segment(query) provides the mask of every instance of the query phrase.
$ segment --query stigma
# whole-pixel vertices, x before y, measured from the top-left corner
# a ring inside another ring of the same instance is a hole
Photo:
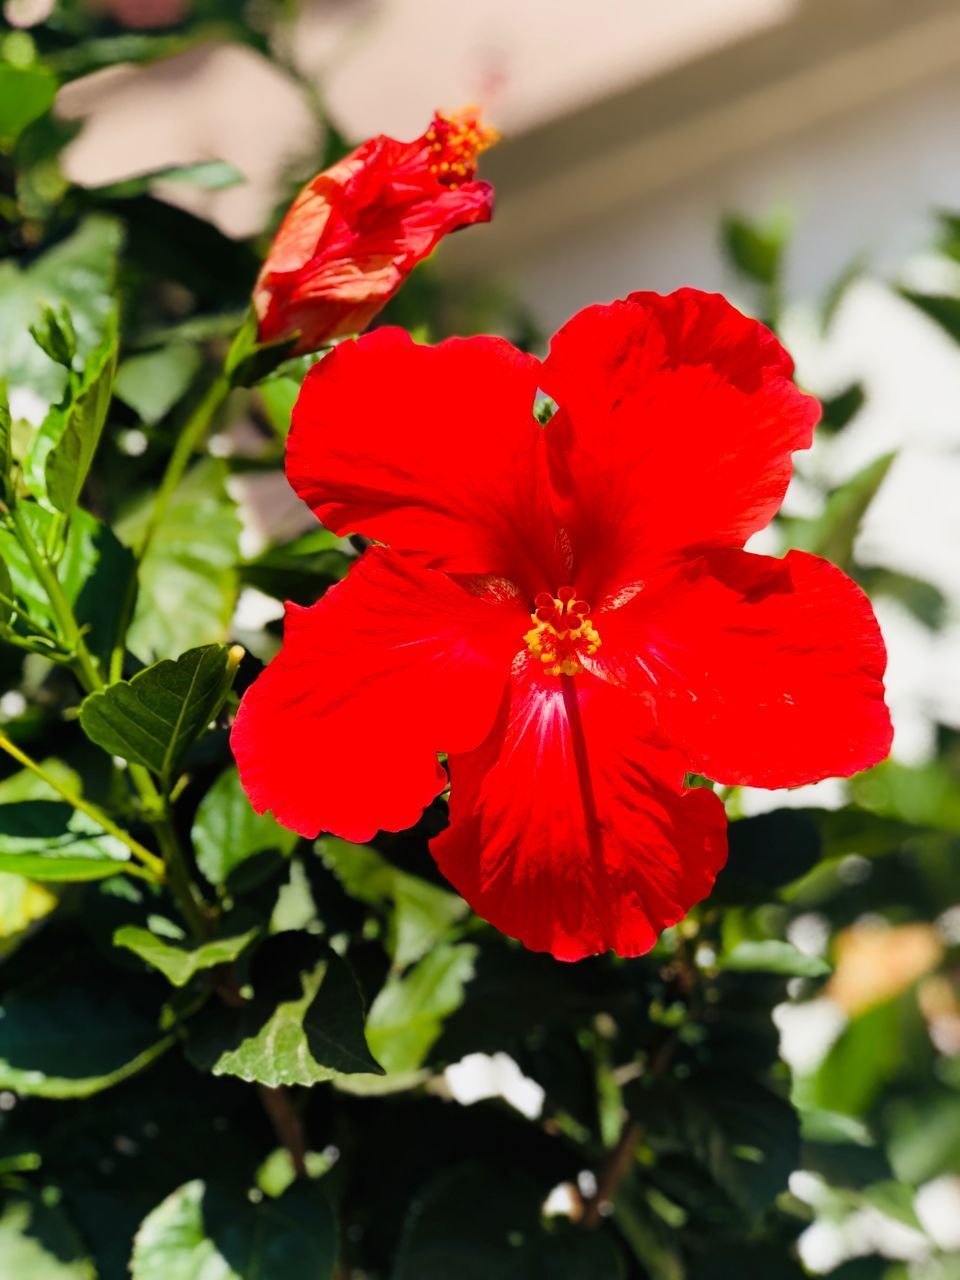
[[[566,586],[559,588],[556,597],[542,591],[535,598],[535,611],[530,615],[534,625],[524,636],[529,652],[543,664],[547,674],[554,676],[575,676],[584,670],[580,660],[584,655],[593,656],[601,646],[601,640],[589,616],[591,608],[587,602],[578,598],[574,588]]]
[[[442,183],[455,189],[462,183],[473,179],[479,154],[493,146],[500,139],[496,129],[482,125],[478,108],[470,107],[449,116],[437,112],[424,138],[430,149],[430,171]]]

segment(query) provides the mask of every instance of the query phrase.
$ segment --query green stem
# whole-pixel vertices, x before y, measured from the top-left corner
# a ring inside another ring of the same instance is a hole
[[[21,545],[39,582],[46,593],[61,631],[63,640],[73,653],[78,675],[88,692],[102,687],[103,682],[95,660],[87,647],[70,603],[56,574],[39,549],[34,539],[32,531],[19,505],[12,508],[11,517]]]
[[[105,814],[95,806],[74,793],[19,748],[4,734],[0,731],[0,748],[20,764],[35,774],[75,809],[83,813],[97,823],[107,833],[119,840],[152,873],[151,879],[164,880],[165,870],[163,861],[115,823]]]
[[[226,399],[231,388],[227,375],[221,371],[213,381],[185,424],[178,437],[159,487],[146,525],[140,537],[136,550],[137,562],[141,562],[149,549],[158,527],[166,513],[171,497],[180,483],[192,456],[199,447],[215,415]]]

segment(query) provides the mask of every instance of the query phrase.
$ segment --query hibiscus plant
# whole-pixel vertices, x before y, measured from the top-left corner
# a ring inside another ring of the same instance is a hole
[[[810,1273],[809,1231],[873,1214],[911,1233],[910,1269],[885,1257],[879,1237],[834,1255],[844,1280],[947,1280],[957,1274],[920,1201],[960,1166],[960,1012],[956,976],[958,873],[957,745],[941,728],[939,757],[914,768],[891,762],[884,643],[867,591],[936,629],[945,604],[931,585],[856,560],[856,530],[892,462],[885,456],[828,492],[814,518],[778,517],[797,454],[855,418],[864,397],[856,385],[819,399],[800,384],[779,336],[783,230],[732,218],[722,231],[750,317],[718,294],[634,292],[584,308],[548,340],[504,294],[449,284],[427,258],[448,233],[484,234],[495,193],[478,171],[496,136],[477,110],[439,111],[412,142],[380,135],[351,150],[333,129],[290,177],[287,211],[246,242],[159,198],[149,175],[100,189],[70,185],[59,159],[74,130],[52,110],[57,85],[112,62],[176,57],[207,30],[277,58],[284,45],[214,0],[138,34],[81,5],[62,5],[0,41],[0,151],[4,237],[0,325],[0,1278],[11,1280],[445,1280],[460,1276],[613,1280],[788,1280]],[[831,805],[783,789],[839,778]],[[182,183],[222,182],[224,165],[175,173]],[[949,328],[957,309],[912,298]]]

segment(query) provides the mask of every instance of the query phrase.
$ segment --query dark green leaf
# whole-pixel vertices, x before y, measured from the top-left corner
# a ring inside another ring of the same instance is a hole
[[[823,418],[817,430],[821,431],[832,432],[841,430],[853,420],[863,407],[866,398],[863,386],[859,383],[853,383],[843,391],[833,396],[822,399]]]
[[[773,220],[765,226],[734,215],[729,215],[722,221],[722,235],[724,248],[733,265],[741,272],[757,283],[767,287],[775,285],[779,278],[785,249],[788,227],[783,219]]]
[[[200,367],[201,358],[196,346],[186,342],[175,342],[158,350],[130,356],[121,363],[116,374],[115,395],[136,412],[145,425],[154,425],[160,422],[188,390]]]
[[[217,644],[191,650],[174,660],[165,660],[136,674],[130,681],[121,681],[88,696],[81,707],[80,722],[88,737],[110,754],[148,767],[169,783],[189,745],[200,735],[220,709],[232,683],[240,654]]]
[[[783,887],[801,878],[817,864],[821,850],[821,841],[816,825],[808,815],[787,809],[739,820],[729,825],[729,857],[718,877],[710,900],[715,903],[744,903],[768,901]]]
[[[355,557],[349,543],[324,529],[313,529],[284,545],[269,548],[253,559],[242,563],[240,571],[244,582],[280,600],[294,599],[297,603],[313,603],[325,584],[343,579]]]
[[[114,944],[130,950],[142,958],[145,962],[161,972],[174,986],[183,987],[200,971],[235,961],[257,936],[259,929],[253,928],[242,934],[217,938],[192,948],[188,944],[177,943],[137,926],[124,926],[113,935]]]
[[[960,298],[952,295],[938,295],[924,294],[907,289],[900,289],[901,295],[934,321],[954,339],[960,342]]]
[[[334,872],[348,894],[374,907],[388,909],[388,949],[396,966],[403,967],[418,960],[433,948],[468,911],[466,903],[456,895],[397,869],[373,849],[330,837],[318,841],[317,850],[327,867]]]
[[[131,854],[120,841],[104,832],[94,821],[62,801],[35,799],[0,805],[0,871],[18,874],[36,880],[63,881],[80,881],[100,879],[124,872]]]
[[[20,1184],[15,1194],[7,1197],[0,1212],[0,1270],[7,1280],[97,1280],[96,1272],[83,1244],[66,1215],[53,1198]]]
[[[331,1280],[337,1257],[337,1230],[332,1208],[317,1185],[297,1184],[275,1200],[267,1198],[256,1204],[242,1197],[233,1197],[198,1180],[182,1185],[148,1215],[137,1232],[131,1263],[132,1280]]]
[[[250,878],[245,873],[253,869],[246,865],[251,859],[274,850],[284,855],[291,853],[299,837],[284,828],[269,814],[258,815],[253,809],[241,785],[236,769],[231,768],[224,771],[205,795],[196,813],[192,830],[192,839],[199,868],[210,883],[236,888]]]
[[[544,1229],[540,1220],[540,1195],[536,1184],[523,1175],[507,1168],[485,1168],[467,1165],[444,1173],[413,1201],[390,1280],[544,1280],[618,1280],[624,1274],[617,1253],[604,1231],[584,1232],[560,1225],[552,1232]]]
[[[0,628],[6,625],[12,616],[13,608],[13,588],[10,574],[5,562],[0,558]]]
[[[208,1010],[191,1039],[188,1051],[192,1061],[202,1069],[274,1087],[293,1084],[310,1085],[331,1079],[339,1073],[380,1072],[364,1038],[362,997],[348,965],[333,952],[305,934],[279,934],[257,953],[253,976],[254,998],[240,1009]]]
[[[53,104],[57,89],[57,80],[48,68],[39,64],[23,67],[0,63],[0,143],[10,146],[27,126],[45,114]]]
[[[267,377],[292,355],[297,344],[298,334],[264,343],[258,341],[258,327],[256,314],[251,307],[228,353],[225,368],[232,386],[252,386]]]
[[[160,1036],[155,1021],[144,1009],[141,998],[118,985],[115,979],[98,987],[96,977],[106,978],[95,969],[82,974],[62,972],[7,994],[0,1007],[0,1087],[17,1093],[50,1098],[83,1098],[119,1083],[147,1066],[170,1046],[173,1036]]]
[[[884,1127],[888,1135],[888,1149],[891,1163],[898,1178],[913,1185],[918,1185],[944,1174],[955,1173],[960,1166],[960,1094],[939,1090],[897,1100],[884,1115]]]

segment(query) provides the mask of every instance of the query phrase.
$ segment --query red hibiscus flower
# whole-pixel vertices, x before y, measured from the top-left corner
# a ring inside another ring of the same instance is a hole
[[[283,650],[244,697],[233,732],[233,747],[253,806],[310,838],[325,830],[357,842],[410,825],[448,782],[436,752],[449,752],[450,827],[431,844],[438,866],[480,915],[529,946],[569,960],[608,949],[636,956],[708,892],[727,852],[722,802],[708,788],[683,789],[687,770],[729,785],[792,786],[863,769],[887,755],[892,731],[883,698],[884,645],[867,599],[847,576],[817,556],[794,551],[781,560],[745,552],[742,544],[774,516],[789,483],[792,451],[809,447],[820,408],[793,385],[791,359],[767,330],[715,296],[686,289],[666,297],[645,293],[579,313],[557,334],[543,363],[496,338],[453,339],[430,349],[389,328],[342,346],[310,372],[297,403],[288,452],[289,481],[331,530],[364,534],[379,543],[312,609],[289,605]],[[545,427],[530,412],[540,387],[560,406]]]
[[[495,142],[496,132],[483,127],[475,110],[448,117],[437,113],[425,135],[407,144],[382,135],[368,141],[314,179],[300,192],[281,224],[253,291],[260,342],[271,342],[300,332],[296,352],[313,352],[332,339],[362,331],[395,294],[413,267],[430,253],[445,234],[472,223],[490,221],[494,192],[489,183],[473,181],[477,155]]]

